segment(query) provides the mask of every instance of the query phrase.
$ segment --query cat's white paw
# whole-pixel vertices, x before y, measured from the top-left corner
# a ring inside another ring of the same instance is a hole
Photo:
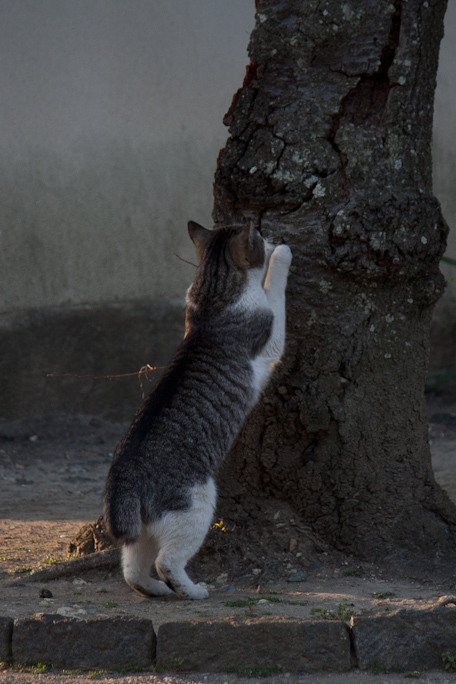
[[[181,597],[185,599],[204,599],[208,598],[209,594],[207,589],[199,584],[187,583],[186,582],[185,586],[181,585],[175,587],[175,592]]]
[[[204,587],[199,584],[195,584],[191,589],[191,598],[194,599],[204,599],[208,598],[209,594],[208,590]]]
[[[158,596],[168,596],[174,593],[164,582],[150,578],[145,578],[142,580],[133,580],[129,577],[125,577],[127,584],[139,594],[146,597],[150,598]]]
[[[279,261],[285,266],[285,265],[289,267],[291,263],[292,259],[292,255],[291,250],[288,246],[289,245],[281,244],[275,248],[270,260]]]
[[[155,596],[169,596],[173,594],[174,593],[166,584],[161,581],[156,581],[156,583],[154,583],[154,588],[153,592]]]

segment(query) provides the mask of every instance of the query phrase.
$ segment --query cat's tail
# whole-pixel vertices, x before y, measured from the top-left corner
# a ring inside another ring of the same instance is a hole
[[[124,487],[119,487],[114,478],[108,476],[104,492],[104,521],[109,533],[118,544],[126,544],[133,543],[139,537],[141,530],[141,505],[138,495]]]

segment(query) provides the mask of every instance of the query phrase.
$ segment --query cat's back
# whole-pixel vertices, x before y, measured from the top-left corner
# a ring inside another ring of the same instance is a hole
[[[129,431],[117,449],[115,461],[133,458],[138,461],[147,456],[152,468],[164,453],[172,452],[182,465],[187,452],[197,466],[198,454],[212,453],[216,457],[223,454],[227,442],[243,420],[253,399],[250,331],[246,321],[246,329],[240,332],[239,323],[229,323],[215,331],[206,325],[191,331],[180,344],[173,359],[156,387],[142,404]],[[172,468],[174,460],[167,455],[167,468]]]

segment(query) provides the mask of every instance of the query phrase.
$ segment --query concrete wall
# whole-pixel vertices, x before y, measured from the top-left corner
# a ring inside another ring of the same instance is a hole
[[[23,0],[0,0],[0,179],[0,311],[85,303],[98,303],[145,297],[181,299],[194,271],[172,254],[194,259],[185,224],[189,218],[210,224],[212,183],[218,151],[227,139],[222,118],[243,78],[247,61],[246,47],[254,19],[254,0]]]
[[[0,349],[0,419],[67,411],[101,412],[113,418],[129,418],[142,397],[137,377],[109,381],[72,378],[47,378],[47,374],[113,375],[134,372],[146,364],[164,366],[183,333],[183,300],[195,269],[174,256],[196,260],[186,227],[189,218],[211,225],[212,185],[217,155],[228,136],[221,120],[244,76],[247,59],[246,47],[254,19],[254,0],[0,0]]]
[[[254,23],[254,0],[16,0],[0,0],[0,359],[0,419],[66,410],[99,412],[124,419],[142,397],[137,379],[112,382],[46,378],[46,373],[113,374],[132,372],[147,363],[160,366],[166,363],[183,330],[183,297],[195,270],[173,255],[194,261],[194,250],[187,236],[186,223],[189,218],[211,225],[213,176],[218,152],[228,136],[221,120],[244,76],[249,35]],[[456,259],[456,80],[456,0],[449,0],[436,100],[435,133],[435,189],[452,230],[447,254]],[[432,360],[434,366],[454,365],[456,266],[443,268],[454,281],[437,309]]]
[[[450,228],[446,256],[456,261],[456,0],[449,0],[445,20],[445,34],[441,45],[434,114],[434,142],[433,147],[434,169],[434,191],[441,203],[443,212]],[[431,368],[436,369],[452,367],[456,366],[456,266],[442,263],[442,269],[447,281],[447,290],[435,309],[432,337]]]

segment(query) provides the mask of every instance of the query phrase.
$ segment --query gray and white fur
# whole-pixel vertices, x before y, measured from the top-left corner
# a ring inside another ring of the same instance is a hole
[[[122,546],[122,563],[125,580],[134,589],[144,596],[164,596],[174,592],[184,598],[207,598],[207,590],[191,581],[185,570],[186,564],[202,544],[212,521],[216,500],[215,475],[250,411],[256,403],[284,349],[285,339],[285,295],[291,252],[286,245],[272,246],[254,229],[229,228],[210,231],[191,221],[188,226],[190,236],[196,246],[199,262],[194,281],[187,294],[186,333],[163,377],[139,410],[129,431],[117,447],[104,490],[104,518],[110,533]],[[154,564],[160,580],[151,578],[151,570]]]

